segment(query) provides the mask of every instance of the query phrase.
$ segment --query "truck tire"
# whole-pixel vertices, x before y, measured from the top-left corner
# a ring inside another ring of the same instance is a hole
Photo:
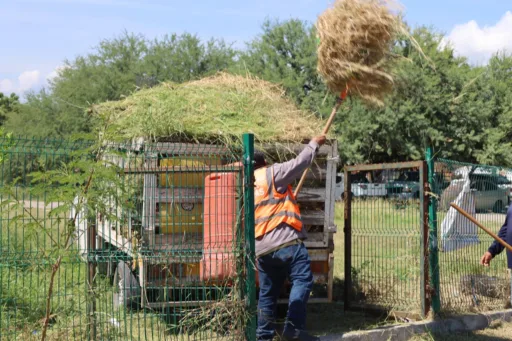
[[[132,308],[136,309],[140,306],[141,298],[141,291],[139,283],[136,276],[133,273],[128,265],[122,261],[118,262],[114,276],[114,294],[113,296],[115,308]]]

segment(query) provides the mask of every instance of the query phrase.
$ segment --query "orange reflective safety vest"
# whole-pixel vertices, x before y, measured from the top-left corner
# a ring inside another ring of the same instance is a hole
[[[255,237],[258,238],[278,227],[281,223],[285,223],[297,230],[301,231],[303,225],[302,222],[299,208],[294,197],[291,184],[285,193],[280,193],[275,189],[273,168],[271,167],[257,169],[254,173],[255,179],[255,188],[254,192],[255,198]]]

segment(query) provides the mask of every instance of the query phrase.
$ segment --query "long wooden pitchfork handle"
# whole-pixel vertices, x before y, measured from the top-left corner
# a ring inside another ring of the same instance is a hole
[[[512,246],[507,243],[502,239],[495,234],[480,223],[476,220],[468,213],[464,210],[455,204],[451,202],[451,206],[473,223],[479,227],[483,230],[498,242],[504,247],[510,251],[512,252]]]
[[[337,112],[342,103],[345,99],[347,97],[348,91],[348,84],[346,88],[346,89],[341,92],[341,93],[336,100],[336,104],[333,108],[329,118],[322,132],[322,135],[326,135],[328,132],[333,122]],[[309,168],[304,171],[300,180],[295,190],[294,195],[296,198],[300,191],[306,179],[307,173],[309,169]]]

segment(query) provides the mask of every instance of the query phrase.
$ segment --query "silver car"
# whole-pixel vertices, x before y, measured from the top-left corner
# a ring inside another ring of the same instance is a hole
[[[476,212],[486,212],[491,211],[497,213],[503,213],[508,205],[509,203],[510,188],[499,186],[496,182],[491,179],[476,179],[472,181],[471,180],[470,189],[474,195],[475,207]],[[446,210],[449,208],[449,204],[454,201],[462,189],[464,181],[460,179],[458,180],[453,180],[448,188],[443,193],[441,199],[441,207]]]
[[[510,190],[499,186],[494,182],[487,180],[476,180],[471,183],[470,188],[473,193],[474,191],[475,205],[475,209],[478,211],[487,211],[491,210],[495,213],[502,213],[505,209],[508,204]]]

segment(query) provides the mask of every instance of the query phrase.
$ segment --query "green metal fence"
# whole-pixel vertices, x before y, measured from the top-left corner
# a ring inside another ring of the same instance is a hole
[[[246,135],[244,149],[208,145],[172,143],[113,144],[13,138],[0,140],[1,161],[0,220],[0,340],[230,340],[253,339],[255,330],[254,239],[252,205],[252,135]]]
[[[252,168],[253,141],[251,135],[245,135],[243,146],[229,148],[221,146],[182,143],[98,144],[92,142],[40,139],[2,138],[0,142],[0,340],[254,340],[256,330]],[[512,170],[433,159],[430,154],[425,161],[393,164],[346,167],[345,176],[346,198],[341,216],[345,218],[344,243],[335,247],[344,249],[343,265],[336,267],[344,273],[344,299],[346,307],[383,308],[412,315],[426,316],[431,305],[435,312],[462,312],[499,309],[509,305],[510,283],[504,255],[495,258],[488,269],[480,265],[479,260],[493,240],[467,221],[449,211],[449,204],[455,201],[496,233],[503,224],[512,186]]]
[[[470,213],[481,223],[497,234],[505,220],[507,207],[510,203],[510,192],[512,188],[512,170],[504,168],[455,162],[450,160],[436,160],[435,165],[436,181],[435,185],[439,194],[437,209],[437,225],[439,253],[440,297],[442,311],[459,312],[503,309],[509,305],[510,295],[510,277],[507,268],[505,252],[491,261],[491,267],[480,266],[480,260],[494,239],[456,212],[449,204],[453,202]]]
[[[425,186],[427,180],[426,163],[421,162],[352,166],[345,168],[345,196],[350,198],[345,202],[345,307],[349,308],[380,309],[393,310],[397,314],[403,313],[409,316],[426,316],[429,308],[427,293],[428,267],[427,254],[427,204]]]
[[[496,234],[505,223],[506,213],[512,197],[512,169],[434,159],[428,150],[426,161],[389,164],[350,166],[345,168],[345,199],[344,207],[345,227],[344,232],[345,266],[345,307],[392,311],[395,316],[427,316],[431,307],[432,313],[463,313],[479,311],[499,310],[510,306],[511,283],[505,253],[492,259],[490,268],[482,266],[479,261],[494,240],[470,221],[449,206],[455,202]]]

